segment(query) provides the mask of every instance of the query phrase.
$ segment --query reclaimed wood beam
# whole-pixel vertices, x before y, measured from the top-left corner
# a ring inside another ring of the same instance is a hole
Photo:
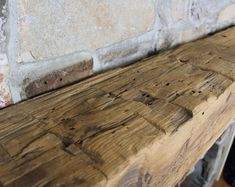
[[[235,117],[235,27],[206,38],[189,43],[144,60],[130,66],[113,70],[68,87],[41,96],[7,108],[0,111],[0,186],[99,186],[120,187],[137,186],[170,187],[175,185],[193,166],[204,154],[228,126],[229,122]]]

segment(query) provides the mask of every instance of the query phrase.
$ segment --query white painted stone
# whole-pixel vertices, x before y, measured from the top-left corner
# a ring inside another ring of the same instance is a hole
[[[4,52],[5,50],[5,44],[6,36],[4,34],[4,28],[3,27],[6,22],[6,19],[4,17],[0,17],[0,52]],[[0,6],[0,10],[1,12],[1,8]]]
[[[109,46],[108,47],[96,50],[93,56],[94,60],[94,72],[97,73],[110,69],[120,66],[129,64],[142,58],[147,56],[149,53],[153,53],[155,49],[157,33],[154,30],[138,37],[126,40],[113,45]]]
[[[62,56],[77,51],[89,50],[92,51],[132,37],[134,37],[150,30],[154,22],[154,4],[153,0],[89,0],[91,1],[83,0],[18,0],[18,38],[19,44],[17,50],[17,62],[24,62],[49,59],[55,57]]]

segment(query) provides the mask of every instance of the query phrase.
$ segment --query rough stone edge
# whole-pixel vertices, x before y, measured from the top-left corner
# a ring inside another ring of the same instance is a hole
[[[7,15],[8,13],[6,9],[7,5],[7,2],[4,0],[0,2],[0,109],[8,106],[12,104],[12,100],[10,90],[8,83],[9,83],[9,73],[8,60],[6,52],[6,30],[5,32],[6,26]]]

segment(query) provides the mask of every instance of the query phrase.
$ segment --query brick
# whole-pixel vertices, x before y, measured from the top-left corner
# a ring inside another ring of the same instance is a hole
[[[37,80],[31,81],[27,79],[24,80],[25,88],[25,94],[27,98],[30,98],[37,95],[53,90],[78,81],[88,77],[92,75],[93,73],[93,60],[89,60],[91,61],[84,61],[74,65],[68,67],[64,69],[58,70],[44,76]]]

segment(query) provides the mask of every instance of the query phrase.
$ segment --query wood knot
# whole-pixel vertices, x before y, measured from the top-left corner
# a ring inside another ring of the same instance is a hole
[[[73,140],[71,138],[67,137],[63,137],[62,142],[63,146],[66,148],[70,146],[72,143],[73,145]]]

